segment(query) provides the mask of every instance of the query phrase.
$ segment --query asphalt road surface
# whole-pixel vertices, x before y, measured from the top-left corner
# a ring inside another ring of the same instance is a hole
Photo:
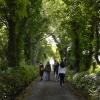
[[[77,92],[77,90],[75,90],[67,83],[65,83],[63,87],[60,87],[59,82],[57,82],[54,78],[53,76],[50,81],[39,81],[39,79],[38,79],[31,83],[29,87],[24,90],[22,94],[21,94],[15,99],[18,100],[87,100],[85,99],[83,98],[85,97],[82,97],[80,93]]]

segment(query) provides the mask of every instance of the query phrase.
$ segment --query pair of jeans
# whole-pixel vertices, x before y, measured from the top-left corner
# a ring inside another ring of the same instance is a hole
[[[62,86],[64,84],[64,80],[65,74],[63,73],[59,73],[60,82],[60,86]]]

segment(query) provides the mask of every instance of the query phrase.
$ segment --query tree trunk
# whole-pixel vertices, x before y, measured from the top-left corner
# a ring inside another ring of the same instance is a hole
[[[11,67],[16,67],[17,63],[16,54],[16,25],[12,18],[11,17],[8,21],[8,50],[7,54],[8,56],[7,55],[8,61],[8,66]]]
[[[98,58],[100,54],[99,55],[100,44],[99,33],[98,24],[96,24],[96,29],[95,38],[96,42],[95,51],[95,58],[97,62],[97,64],[100,64],[99,58]]]
[[[75,35],[77,35],[74,37],[76,37],[73,42],[74,48],[74,52],[75,60],[74,65],[77,73],[78,71],[79,73],[80,67],[80,48],[79,43],[80,45],[79,41],[79,37],[77,32]]]
[[[32,38],[31,33],[27,33],[25,37],[24,43],[25,42],[24,46],[25,58],[25,62],[30,65],[31,63],[32,65],[32,55],[33,57],[32,53],[33,47],[32,42]]]
[[[72,21],[72,27],[73,31],[72,35],[73,43],[73,49],[74,53],[73,51],[74,55],[74,59],[75,57],[74,64],[74,68],[76,72],[79,72],[80,70],[80,42],[79,38],[80,40],[79,35],[80,35],[79,32],[79,23],[78,23],[74,21],[73,23]]]
[[[8,8],[8,12],[6,20],[7,20],[8,26],[8,47],[7,54],[8,66],[11,67],[16,67],[17,66],[17,62],[16,59],[17,61],[16,56],[16,6],[17,8],[16,4],[17,6],[16,0],[8,0],[4,1],[6,2]]]
[[[92,41],[94,40],[95,26],[95,19],[91,19],[90,25],[91,25],[90,31],[92,32],[88,33],[89,35],[89,41],[90,45],[89,49],[89,53],[86,57],[86,59],[87,59],[85,63],[86,65],[85,66],[85,70],[88,70],[90,67],[92,62],[93,52],[93,46]]]

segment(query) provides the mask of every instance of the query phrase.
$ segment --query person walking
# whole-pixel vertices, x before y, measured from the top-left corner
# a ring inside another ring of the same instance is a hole
[[[42,63],[40,63],[39,68],[40,80],[43,80],[43,77],[44,67]]]
[[[60,63],[58,72],[59,72],[60,84],[61,88],[63,86],[64,82],[65,75],[66,71],[65,65],[63,61],[60,62],[62,63]]]
[[[46,78],[48,78],[45,80],[50,80],[50,76],[51,68],[49,61],[48,61],[45,67],[45,71],[47,74]]]
[[[55,59],[54,68],[54,74],[57,81],[59,78],[58,72],[59,64]]]

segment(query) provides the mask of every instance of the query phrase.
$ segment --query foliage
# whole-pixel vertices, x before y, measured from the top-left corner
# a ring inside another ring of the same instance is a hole
[[[94,61],[98,64],[100,64],[99,55],[100,57],[100,1],[98,0],[0,0],[0,71],[2,72],[0,78],[1,82],[0,85],[1,89],[0,93],[2,94],[1,97],[4,98],[6,92],[6,97],[10,97],[12,90],[14,95],[16,94],[16,89],[20,90],[20,86],[23,87],[27,84],[29,83],[32,78],[33,74],[30,70],[32,68],[24,67],[20,67],[22,62],[22,60],[25,64],[32,65],[30,64],[36,65],[36,63],[40,62],[44,62],[47,58],[53,56],[54,58],[59,56],[56,55],[59,53],[60,57],[60,59],[64,59],[65,63],[69,65],[69,69],[70,69],[74,70],[67,73],[69,74],[68,79],[70,80],[79,87],[88,91],[89,95],[91,95],[95,94],[94,91],[96,92],[98,87],[97,84],[99,81],[98,77],[100,68],[96,68],[96,67],[92,65]],[[57,49],[58,53],[56,52],[53,51],[51,45],[48,45],[47,41],[45,36],[51,36],[54,40],[56,43]],[[7,71],[6,71],[9,67],[13,67],[15,68]],[[11,84],[8,80],[12,80]],[[92,76],[91,73],[96,73]],[[91,69],[89,72],[85,72]],[[15,83],[14,87],[13,83]],[[8,92],[6,91],[9,90]]]
[[[17,94],[23,89],[33,80],[34,80],[37,75],[38,70],[37,69],[36,67],[32,66],[28,66],[24,65],[24,66],[13,69],[9,68],[6,72],[0,72],[0,99],[4,100],[7,99],[5,100],[10,100],[14,99]]]
[[[68,74],[67,79],[75,86],[78,88],[80,88],[83,92],[84,94],[85,92],[85,96],[87,94],[90,95],[86,97],[90,100],[96,100],[100,99],[100,93],[99,95],[100,91],[100,71],[97,72],[93,73],[86,72],[82,72],[74,74],[75,73],[71,74]],[[71,73],[73,72],[69,70],[69,72],[67,73]]]

